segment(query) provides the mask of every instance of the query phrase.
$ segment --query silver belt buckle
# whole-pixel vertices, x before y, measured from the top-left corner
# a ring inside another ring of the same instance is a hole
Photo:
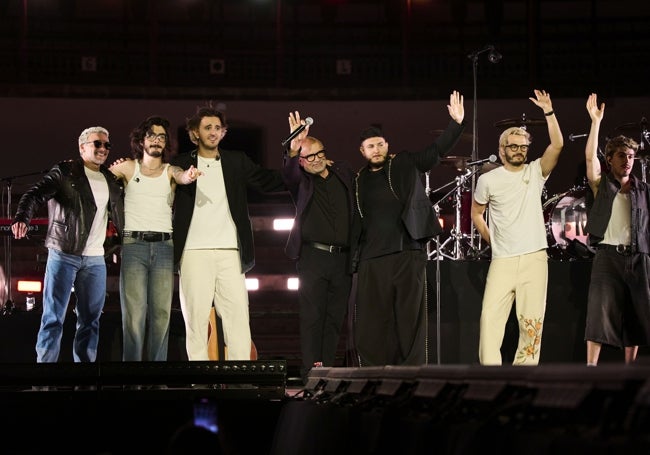
[[[329,251],[330,253],[334,253],[335,252],[335,248],[337,248],[333,245],[330,245],[329,247]]]
[[[627,254],[628,250],[628,246],[627,245],[619,244],[616,247],[616,252],[619,254],[623,255]]]

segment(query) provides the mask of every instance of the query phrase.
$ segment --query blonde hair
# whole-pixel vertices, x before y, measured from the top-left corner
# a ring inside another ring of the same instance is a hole
[[[510,127],[501,133],[499,140],[499,149],[505,146],[507,142],[507,138],[512,135],[525,137],[528,143],[532,142],[532,137],[528,131],[524,128],[520,127]]]
[[[88,137],[92,134],[98,133],[99,134],[105,134],[108,138],[109,134],[107,129],[103,127],[99,126],[93,126],[95,127],[90,127],[83,130],[80,135],[78,140],[78,144],[81,145],[88,142]]]

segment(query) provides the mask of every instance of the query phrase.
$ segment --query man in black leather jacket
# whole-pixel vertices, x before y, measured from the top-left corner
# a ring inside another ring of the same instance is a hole
[[[100,318],[104,306],[106,290],[106,264],[104,258],[104,248],[109,218],[119,234],[122,230],[124,214],[123,205],[123,186],[104,164],[110,151],[109,133],[105,128],[97,126],[85,129],[78,138],[80,158],[58,163],[38,182],[21,197],[12,226],[12,233],[17,240],[25,237],[31,220],[42,205],[48,202],[48,228],[45,241],[48,252],[43,291],[43,313],[36,343],[37,363],[58,362],[64,321],[73,288],[76,298],[75,310],[77,321],[73,345],[73,358],[75,362],[95,362],[97,354]]]

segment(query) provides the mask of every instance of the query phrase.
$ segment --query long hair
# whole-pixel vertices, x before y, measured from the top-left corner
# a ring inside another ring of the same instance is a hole
[[[142,159],[144,154],[144,142],[146,134],[153,131],[153,126],[160,126],[164,129],[167,136],[163,150],[162,161],[167,163],[172,153],[172,148],[170,134],[170,122],[165,118],[158,116],[150,116],[142,122],[135,128],[131,131],[130,136],[131,150],[134,158],[138,160]]]

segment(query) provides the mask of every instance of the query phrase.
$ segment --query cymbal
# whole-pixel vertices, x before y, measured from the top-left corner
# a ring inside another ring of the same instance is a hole
[[[522,118],[518,118],[506,119],[495,122],[494,125],[496,127],[501,127],[505,128],[514,127],[520,127],[525,128],[529,126],[541,126],[547,124],[545,119],[531,118],[527,118],[523,115]]]
[[[464,142],[470,142],[470,144],[473,140],[473,135],[468,133],[464,133],[460,135],[459,141]],[[441,129],[436,129],[438,130],[432,130],[431,133],[436,135],[439,136],[445,131]]]
[[[488,163],[483,164],[480,169],[479,174],[483,174],[502,166],[500,163],[492,163],[488,162]]]
[[[640,122],[634,122],[622,124],[616,127],[614,131],[633,133],[638,133],[640,134],[648,131],[648,123],[647,118],[643,117]]]
[[[441,165],[451,166],[455,167],[459,172],[465,169],[467,164],[471,159],[470,157],[462,156],[447,156],[440,159]]]

